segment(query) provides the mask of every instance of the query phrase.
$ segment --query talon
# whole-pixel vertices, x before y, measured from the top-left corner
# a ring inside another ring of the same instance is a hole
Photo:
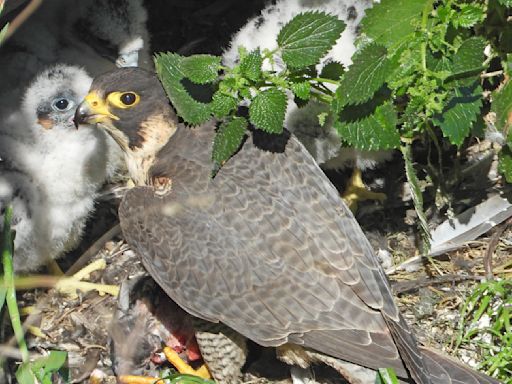
[[[200,377],[204,379],[212,379],[211,375],[208,369],[204,363],[200,368],[196,369],[193,368],[188,364],[180,357],[176,351],[169,347],[164,347],[163,351],[168,361],[177,369],[179,373],[192,375]]]
[[[89,276],[92,272],[106,268],[106,263],[104,259],[99,259],[88,265],[76,273],[71,277],[67,278],[63,278],[58,281],[55,287],[57,290],[73,299],[77,297],[76,291],[79,290],[85,291],[96,290],[100,295],[109,294],[113,296],[117,296],[119,292],[119,287],[114,285],[99,284],[81,281],[83,279]]]
[[[353,173],[346,187],[345,191],[342,196],[351,211],[353,212],[357,211],[358,202],[368,200],[376,200],[382,202],[388,197],[384,193],[380,193],[369,191],[363,182],[361,173],[361,169],[356,168]]]
[[[130,375],[122,375],[118,377],[121,384],[164,384],[165,382],[164,380],[159,378],[153,377],[138,376]]]
[[[46,339],[48,338],[38,326],[34,326],[30,325],[31,326],[27,326],[27,332],[38,338]]]

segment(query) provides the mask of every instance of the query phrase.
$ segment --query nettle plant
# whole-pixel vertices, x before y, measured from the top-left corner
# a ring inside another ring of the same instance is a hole
[[[173,53],[159,53],[155,59],[157,72],[177,112],[185,122],[194,125],[203,123],[212,117],[222,120],[214,142],[212,157],[215,164],[214,173],[238,150],[247,133],[249,122],[257,129],[276,134],[282,133],[287,104],[293,102],[300,106],[313,99],[325,104],[328,112],[318,115],[320,125],[331,121],[339,134],[340,144],[363,150],[399,149],[404,157],[407,180],[410,184],[424,242],[428,248],[429,232],[423,208],[422,185],[426,179],[440,195],[446,188],[448,176],[443,173],[442,153],[448,145],[458,153],[471,138],[485,133],[484,117],[492,111],[496,118],[491,120],[506,139],[500,158],[500,169],[508,181],[512,181],[512,136],[508,136],[509,112],[512,105],[512,85],[501,80],[508,78],[512,63],[508,55],[512,32],[508,20],[512,0],[465,1],[461,0],[383,0],[367,11],[363,21],[357,50],[352,59],[353,63],[348,69],[334,61],[325,65],[319,73],[315,67],[333,46],[346,26],[334,16],[321,12],[307,12],[298,15],[282,28],[277,37],[277,48],[271,51],[258,49],[249,52],[242,47],[239,51],[239,63],[232,68],[223,66],[220,57],[208,55],[181,56]],[[420,174],[414,166],[414,144],[420,140],[437,153],[435,164]],[[189,92],[190,85],[211,85],[214,94],[207,100],[198,99]],[[484,78],[496,90],[492,93],[483,91]],[[239,105],[248,105],[248,117],[240,113]],[[275,66],[276,61],[285,66]]]

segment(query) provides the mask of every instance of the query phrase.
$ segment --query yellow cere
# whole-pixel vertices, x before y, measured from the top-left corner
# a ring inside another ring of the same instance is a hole
[[[107,104],[96,92],[90,92],[85,98],[85,102],[87,103],[92,115],[96,116],[89,122],[93,123],[101,121],[104,117],[108,117],[115,120],[120,120],[117,116],[111,113]]]

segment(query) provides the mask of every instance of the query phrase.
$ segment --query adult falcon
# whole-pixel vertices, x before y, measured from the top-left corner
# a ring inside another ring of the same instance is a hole
[[[395,304],[389,285],[368,241],[351,213],[313,159],[295,137],[290,135],[262,137],[255,133],[250,135],[239,150],[212,179],[211,153],[215,126],[213,122],[193,128],[180,124],[156,75],[138,68],[121,68],[97,77],[93,82],[89,94],[76,110],[75,123],[96,124],[107,131],[124,150],[128,168],[136,186],[126,194],[118,212],[126,241],[140,256],[145,267],[171,298],[192,315],[212,323],[220,323],[261,345],[278,347],[287,362],[304,363],[300,358],[314,351],[373,369],[392,367],[401,378],[418,383],[496,383],[495,380],[418,345]],[[232,382],[236,379],[224,375],[198,338],[199,345],[214,377],[221,382]]]

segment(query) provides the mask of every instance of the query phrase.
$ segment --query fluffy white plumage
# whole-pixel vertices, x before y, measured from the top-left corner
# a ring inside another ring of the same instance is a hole
[[[238,58],[238,46],[245,46],[249,51],[258,47],[262,48],[273,49],[277,46],[276,39],[280,29],[298,13],[314,10],[322,11],[335,15],[346,23],[346,27],[336,44],[317,68],[321,69],[328,61],[338,61],[347,67],[351,65],[351,58],[356,49],[355,42],[358,33],[357,29],[366,9],[373,4],[373,0],[279,0],[274,4],[263,9],[260,15],[248,21],[246,25],[237,33],[233,36],[229,48],[223,53],[223,62],[230,67],[235,64]],[[295,134],[322,167],[326,169],[341,169],[347,166],[353,166],[363,169],[373,168],[381,161],[390,159],[393,154],[389,151],[362,151],[341,147],[339,137],[335,129],[327,122],[324,126],[320,126],[317,116],[325,108],[318,103],[311,102],[302,108],[298,108],[295,103],[289,102],[284,126]],[[276,63],[277,67],[282,69],[282,64]]]
[[[146,24],[147,14],[142,0],[82,0],[78,1],[62,0],[44,1],[37,10],[15,33],[0,50],[0,72],[2,76],[0,80],[0,99],[3,104],[16,108],[19,98],[34,76],[47,67],[58,63],[83,67],[93,76],[115,68],[116,61],[119,66],[135,66],[152,67],[148,45],[149,39]]]
[[[85,97],[92,81],[85,71],[76,67],[57,65],[41,73],[27,89],[20,109],[12,113],[1,123],[0,144],[1,169],[0,174],[0,209],[10,203],[14,207],[14,227],[16,231],[14,264],[16,272],[34,270],[50,259],[54,259],[76,246],[82,235],[86,220],[94,208],[94,202],[98,191],[114,168],[107,166],[120,162],[120,155],[116,144],[102,132],[92,127],[85,127],[78,130],[74,127],[73,118],[76,105]]]
[[[52,0],[44,2],[25,24],[21,26],[6,44],[0,47],[0,157],[0,209],[10,202],[14,207],[16,237],[15,268],[18,272],[32,270],[72,249],[79,242],[87,218],[93,210],[98,189],[124,164],[120,150],[110,137],[92,128],[75,129],[72,120],[75,105],[86,95],[92,80],[86,72],[78,67],[83,67],[94,76],[119,66],[151,66],[148,44],[148,33],[145,25],[147,16],[142,0],[84,0],[78,1]]]

